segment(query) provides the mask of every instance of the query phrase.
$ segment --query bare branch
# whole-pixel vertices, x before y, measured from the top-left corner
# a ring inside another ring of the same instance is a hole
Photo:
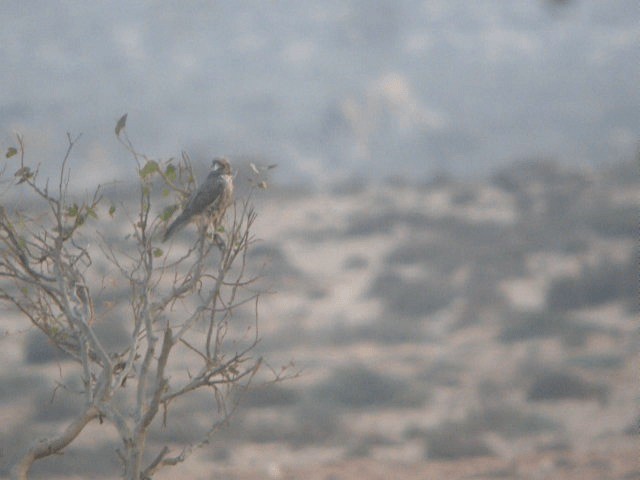
[[[43,438],[39,440],[25,452],[15,464],[11,470],[11,478],[14,480],[26,480],[29,470],[34,462],[38,459],[58,453],[73,441],[80,434],[87,424],[99,415],[99,411],[97,407],[91,406],[69,424],[65,430],[59,435],[50,439]]]
[[[246,390],[264,361],[253,354],[259,342],[258,315],[259,293],[247,289],[257,278],[248,276],[248,251],[255,241],[252,232],[256,216],[251,203],[252,194],[229,209],[223,227],[216,222],[213,229],[205,217],[196,222],[196,239],[186,246],[176,244],[160,249],[157,243],[170,215],[156,214],[155,199],[171,195],[175,205],[184,203],[196,186],[191,160],[185,152],[179,160],[158,161],[138,152],[130,141],[123,121],[117,130],[118,139],[133,157],[139,179],[137,198],[130,212],[123,201],[121,218],[129,230],[124,240],[115,243],[101,231],[87,233],[86,222],[96,216],[104,194],[100,186],[84,200],[74,200],[69,192],[71,153],[79,138],[67,135],[68,143],[54,187],[38,179],[38,168],[31,169],[26,161],[24,140],[19,136],[20,155],[19,188],[27,189],[36,199],[41,210],[0,207],[0,300],[9,303],[79,365],[85,410],[56,437],[36,443],[22,454],[12,471],[13,478],[24,479],[35,460],[63,451],[95,417],[114,426],[122,442],[117,451],[124,468],[124,478],[135,480],[150,478],[158,469],[183,462],[197,448],[201,448],[238,407],[235,392]],[[168,446],[161,449],[144,469],[141,461],[148,454],[146,440],[154,420],[168,416],[172,400],[202,389],[212,393],[217,407],[204,438],[196,438],[172,457]],[[124,320],[128,330],[126,345],[111,350],[104,345],[94,327],[102,320],[123,315],[113,302],[100,302],[101,295],[109,295],[110,282],[126,288],[128,305]],[[248,308],[252,301],[254,322],[239,338],[231,338],[229,323],[239,309]],[[182,352],[196,363],[183,374],[173,376],[170,385],[167,371]],[[106,264],[112,269],[108,275],[95,269]]]

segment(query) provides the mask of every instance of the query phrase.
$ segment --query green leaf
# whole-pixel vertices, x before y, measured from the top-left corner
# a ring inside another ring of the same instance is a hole
[[[120,132],[125,128],[126,124],[127,117],[128,113],[125,113],[118,121],[115,128],[115,132],[116,136],[119,136]]]
[[[111,217],[113,217],[115,213],[116,209],[115,205],[111,205],[108,212]]]
[[[179,208],[179,204],[176,204],[165,207],[165,208],[160,216],[161,220],[165,221],[165,222],[169,220],[175,211]]]
[[[169,164],[166,168],[165,173],[166,177],[171,181],[175,181],[177,175],[175,166],[173,164]]]
[[[29,179],[33,177],[33,173],[30,169],[29,167],[25,166],[17,170],[14,175],[16,177],[20,177],[20,180],[16,183],[20,184]]]
[[[88,207],[87,210],[87,215],[97,220],[98,216],[94,209]]]
[[[162,197],[165,197],[169,196],[170,192],[170,190],[166,188],[163,188],[162,193]]]
[[[156,161],[152,160],[149,160],[141,170],[139,175],[143,178],[145,178],[151,174],[157,171],[158,171],[158,165]]]
[[[75,203],[67,209],[67,216],[72,217],[74,217],[78,215],[79,209],[78,205]]]
[[[9,147],[6,153],[6,158],[10,158],[17,154],[17,149],[14,147]]]
[[[157,258],[162,256],[164,254],[163,250],[159,248],[155,248],[153,251],[153,256]]]

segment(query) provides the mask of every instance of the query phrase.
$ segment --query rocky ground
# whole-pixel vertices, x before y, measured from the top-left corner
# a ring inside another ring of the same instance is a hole
[[[264,266],[261,288],[272,290],[260,303],[261,352],[273,367],[294,363],[298,378],[249,391],[232,423],[185,465],[183,478],[346,480],[360,478],[640,479],[638,423],[637,240],[639,192],[636,164],[621,164],[595,171],[568,170],[550,162],[513,164],[482,181],[470,182],[439,178],[423,184],[395,179],[374,186],[349,181],[329,193],[273,188],[257,199],[259,215],[254,233],[262,239],[251,255],[252,266]],[[17,444],[61,425],[73,412],[74,399],[61,392],[51,400],[56,381],[64,377],[65,363],[36,332],[12,316],[3,323],[0,381],[1,461],[9,460]],[[118,467],[109,433],[97,428],[88,431],[82,445],[38,465],[33,478],[101,478]],[[199,415],[208,415],[197,399],[176,408],[172,434],[158,433],[152,443],[181,441],[198,429]],[[103,326],[104,337],[117,339],[125,327],[116,323]],[[174,477],[179,471],[168,470],[157,478]]]

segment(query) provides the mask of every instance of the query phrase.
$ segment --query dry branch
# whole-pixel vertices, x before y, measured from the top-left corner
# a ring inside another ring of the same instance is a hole
[[[128,220],[129,233],[120,243],[109,240],[105,225],[113,220],[100,216],[104,195],[100,187],[87,198],[78,200],[71,195],[71,154],[77,138],[68,137],[68,147],[64,155],[56,188],[50,190],[48,181],[40,181],[37,168],[27,165],[23,138],[18,137],[20,165],[15,188],[27,189],[37,201],[40,211],[0,207],[0,300],[12,305],[76,363],[83,387],[84,410],[59,434],[32,444],[19,457],[10,473],[14,479],[26,479],[31,465],[38,459],[60,452],[75,440],[89,423],[96,419],[114,426],[122,442],[116,450],[123,466],[123,479],[149,479],[157,470],[184,462],[194,450],[207,443],[220,424],[226,422],[237,405],[233,390],[244,389],[251,381],[263,362],[252,354],[259,341],[257,319],[258,294],[247,289],[255,279],[248,276],[247,252],[255,240],[251,232],[257,215],[251,205],[251,196],[236,203],[229,213],[224,231],[210,232],[206,224],[198,224],[195,242],[185,247],[178,245],[161,250],[158,240],[171,215],[159,212],[156,201],[168,197],[181,204],[196,184],[189,156],[183,154],[180,160],[157,161],[137,152],[126,135],[124,116],[116,129],[117,136],[134,159],[139,179],[138,199],[133,213],[124,204],[119,218]],[[142,465],[150,426],[169,415],[172,401],[202,389],[211,390],[218,406],[207,434],[186,445],[173,457],[169,447],[164,445],[147,466]],[[109,275],[120,278],[128,287],[127,345],[118,349],[106,349],[96,332],[95,325],[112,315],[109,307],[95,304],[95,293],[109,290],[104,277],[94,273],[97,263],[111,265]],[[255,302],[254,336],[243,348],[227,351],[230,320],[234,311],[251,302]],[[200,366],[193,376],[171,368],[175,359],[184,351],[193,353]],[[114,206],[108,212],[114,218]]]

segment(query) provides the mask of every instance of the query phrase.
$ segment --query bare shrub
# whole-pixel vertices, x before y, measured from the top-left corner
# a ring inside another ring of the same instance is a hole
[[[235,203],[222,226],[211,232],[206,219],[196,222],[197,236],[183,236],[191,242],[164,244],[159,241],[173,215],[184,205],[197,184],[189,156],[164,161],[154,160],[136,151],[126,134],[124,115],[116,127],[116,135],[134,160],[138,185],[134,207],[118,199],[105,199],[102,187],[85,196],[71,194],[70,156],[77,139],[68,135],[68,146],[57,181],[41,180],[37,167],[28,163],[23,139],[18,135],[17,146],[6,155],[16,156],[19,166],[14,174],[17,182],[5,180],[7,197],[15,190],[34,199],[27,210],[22,203],[0,207],[0,300],[18,310],[51,343],[72,361],[61,366],[81,397],[72,416],[57,434],[28,445],[17,457],[10,474],[13,479],[25,479],[34,462],[66,450],[91,422],[116,429],[121,444],[113,446],[125,479],[148,479],[158,470],[184,462],[193,451],[206,444],[237,407],[238,393],[246,388],[264,361],[254,351],[259,340],[257,311],[259,294],[249,288],[254,280],[247,272],[247,254],[254,242],[252,230],[256,215],[251,205],[252,194]],[[201,429],[179,445],[149,445],[147,441],[151,429],[168,426],[176,400],[203,391],[210,397],[210,411]],[[248,308],[255,315],[249,326],[233,324],[234,313]],[[54,358],[31,353],[31,361],[48,361]],[[124,238],[113,235],[114,228],[127,228]],[[285,375],[284,370],[272,371],[274,381]],[[57,413],[66,418],[71,413],[63,408]],[[126,299],[126,307],[115,300]]]
[[[462,419],[458,421],[448,421],[437,427],[426,431],[410,429],[406,433],[407,437],[418,438],[423,437],[425,441],[425,450],[427,458],[442,459],[454,459],[466,457],[492,455],[493,452],[485,440],[484,434],[491,432],[499,435],[507,439],[512,439],[525,436],[535,432],[552,431],[560,428],[554,422],[540,415],[527,412],[513,406],[501,403],[471,411]]]
[[[2,387],[0,390],[0,404],[12,402],[16,399],[26,397],[28,393],[34,394],[33,390],[34,386],[38,386],[43,387],[45,376],[27,375],[13,371],[11,374],[0,377],[0,383]]]
[[[425,395],[414,388],[411,382],[380,374],[361,365],[354,365],[341,368],[335,371],[327,380],[315,388],[315,398],[333,403],[339,406],[350,408],[412,407],[421,405],[425,400]]]
[[[493,455],[493,452],[487,443],[482,437],[480,432],[474,429],[465,428],[465,425],[455,422],[446,422],[438,427],[428,431],[425,435],[425,457],[429,459],[449,460],[453,460],[461,458]]]
[[[332,442],[345,437],[345,429],[340,417],[340,413],[333,406],[319,400],[309,399],[309,400],[293,407],[288,407],[286,413],[281,411],[277,416],[260,417],[250,419],[245,417],[234,423],[230,428],[229,437],[238,442],[246,442],[265,443],[280,442],[288,444],[296,448],[303,446]]]
[[[29,364],[45,364],[51,362],[57,362],[69,359],[71,358],[61,349],[56,347],[55,343],[51,341],[48,337],[44,336],[39,332],[29,332],[25,342],[24,353],[25,361]]]
[[[527,391],[527,399],[533,401],[555,401],[568,399],[579,400],[590,400],[595,399],[601,402],[605,402],[608,395],[608,389],[605,385],[592,383],[575,374],[558,371],[548,371],[546,372],[540,372],[536,375]]]
[[[547,294],[547,305],[550,310],[563,311],[591,307],[618,300],[627,301],[635,300],[637,291],[635,287],[637,274],[633,259],[627,263],[621,264],[605,261],[594,267],[586,267],[579,276],[572,277],[568,276],[558,278],[552,281]]]
[[[374,280],[369,290],[369,297],[380,298],[384,303],[387,312],[409,318],[422,318],[448,305],[453,300],[455,293],[446,280],[433,278],[411,279],[404,279],[395,273],[384,272]]]
[[[509,343],[525,341],[544,338],[558,338],[568,345],[574,346],[583,344],[589,336],[597,328],[582,324],[577,321],[569,319],[565,314],[557,312],[544,310],[546,311],[522,312],[514,313],[508,317],[506,325],[502,328],[499,336],[499,340],[505,343]]]
[[[250,408],[271,407],[286,406],[294,404],[299,400],[300,396],[296,391],[281,386],[276,384],[270,384],[250,389],[245,396],[242,402],[243,405]]]

